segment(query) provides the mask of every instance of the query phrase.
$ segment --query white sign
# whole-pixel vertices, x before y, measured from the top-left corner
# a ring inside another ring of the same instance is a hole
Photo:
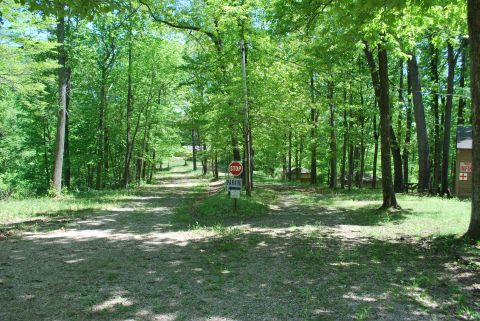
[[[240,192],[242,191],[238,190],[230,190],[230,197],[233,198],[240,198]]]
[[[226,186],[228,191],[231,191],[236,190],[241,191],[242,187],[242,179],[240,178],[231,178],[226,180]]]
[[[460,173],[459,178],[460,181],[467,181],[468,179],[468,174],[466,173]]]

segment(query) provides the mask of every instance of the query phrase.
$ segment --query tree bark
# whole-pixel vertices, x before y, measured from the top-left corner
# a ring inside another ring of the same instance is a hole
[[[432,94],[432,101],[434,117],[434,142],[433,175],[433,183],[432,190],[436,195],[439,191],[439,186],[441,174],[441,166],[440,162],[441,158],[440,127],[439,97],[438,93],[439,83],[438,60],[438,50],[430,40],[430,49],[431,59],[430,64],[431,68]]]
[[[373,119],[374,139],[374,153],[373,157],[372,182],[372,189],[374,189],[378,186],[376,186],[377,178],[377,172],[378,154],[378,150],[379,148],[378,143],[379,137],[377,124],[376,115],[374,115]]]
[[[334,86],[333,82],[327,82],[327,92],[328,96],[327,98],[329,102],[330,116],[330,152],[331,154],[330,159],[329,188],[336,188],[337,184],[337,148],[335,126],[336,126],[335,117],[335,104],[333,100],[334,92]]]
[[[58,62],[60,67],[58,71],[59,91],[59,104],[57,128],[55,146],[53,176],[53,181],[52,185],[53,189],[53,195],[57,197],[61,196],[62,182],[62,173],[64,153],[66,119],[67,84],[66,59],[66,52],[64,44],[65,38],[65,18],[61,15],[57,20],[57,42],[59,43],[58,54]]]
[[[443,151],[441,183],[441,194],[450,196],[450,191],[448,182],[449,178],[449,162],[451,130],[451,122],[453,101],[454,87],[455,65],[455,56],[453,46],[448,42],[447,49],[448,70],[447,81],[447,95],[445,109],[444,131],[443,144]]]
[[[132,28],[131,23],[129,28],[128,45],[128,78],[127,101],[127,110],[126,121],[127,125],[126,136],[126,152],[124,166],[123,186],[127,188],[130,180],[130,165],[132,153],[132,148],[131,125],[131,117],[133,109],[133,105],[132,80]]]
[[[468,0],[467,9],[467,16],[470,45],[471,83],[471,88],[473,119],[473,141],[472,182],[473,186],[472,195],[472,204],[471,219],[467,235],[469,237],[476,240],[480,240],[480,0]]]
[[[317,184],[317,128],[317,124],[318,112],[315,106],[316,101],[315,97],[314,86],[314,79],[313,74],[310,79],[311,93],[311,100],[312,106],[310,111],[311,115],[310,114],[311,126],[311,157],[310,180],[310,184],[314,185]]]
[[[347,154],[348,136],[348,132],[347,113],[346,108],[344,108],[343,115],[344,132],[343,137],[342,155],[341,172],[340,176],[341,184],[340,184],[342,189],[346,188],[345,187],[346,165]]]
[[[382,177],[383,204],[381,208],[384,209],[394,207],[398,207],[395,194],[393,187],[391,168],[391,157],[390,153],[391,149],[390,143],[391,133],[391,123],[390,112],[389,91],[388,66],[388,59],[387,52],[383,45],[379,45],[378,48],[379,74],[379,98],[380,120],[381,144]]]
[[[409,160],[410,148],[411,138],[412,116],[412,110],[411,105],[412,107],[411,96],[411,80],[410,73],[407,67],[407,93],[408,97],[406,105],[406,124],[405,143],[403,151],[403,160],[404,182],[406,187],[408,187],[409,179]]]
[[[247,72],[246,68],[247,60],[246,54],[247,55],[244,37],[244,30],[242,25],[241,39],[240,43],[242,58],[242,71],[243,93],[244,104],[243,113],[243,121],[244,129],[245,145],[246,157],[244,166],[245,178],[246,195],[250,197],[253,185],[252,168],[252,153],[251,136],[249,116],[249,102],[248,93]]]
[[[428,191],[429,187],[430,170],[429,155],[429,145],[426,126],[425,113],[423,102],[422,91],[419,75],[418,66],[415,54],[412,54],[412,58],[408,62],[409,69],[412,85],[414,112],[416,126],[419,163],[418,191],[421,193]]]
[[[67,79],[66,105],[65,110],[66,110],[65,121],[65,152],[64,150],[65,155],[64,160],[65,164],[64,173],[64,183],[68,190],[71,186],[71,169],[70,146],[70,137],[69,122],[69,118],[71,87],[71,69],[66,67]]]
[[[288,180],[291,181],[292,179],[292,132],[293,131],[289,130],[288,141]]]

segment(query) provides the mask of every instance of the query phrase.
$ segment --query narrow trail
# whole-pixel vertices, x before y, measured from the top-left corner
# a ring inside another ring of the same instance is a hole
[[[152,185],[131,196],[118,208],[92,214],[77,220],[66,228],[32,232],[0,242],[0,320],[203,320],[207,321],[298,320],[353,320],[364,314],[366,320],[432,320],[432,314],[438,320],[452,320],[453,309],[449,304],[450,293],[442,284],[457,282],[454,276],[461,273],[474,284],[474,276],[466,274],[445,257],[427,252],[410,244],[396,244],[359,236],[353,239],[335,231],[339,226],[348,225],[348,217],[339,210],[303,206],[288,195],[288,191],[280,192],[280,201],[272,207],[269,215],[244,222],[221,235],[211,230],[180,229],[172,224],[171,217],[175,210],[206,196],[199,187],[216,189],[221,182],[211,183],[179,167],[172,173],[163,175]],[[417,279],[433,282],[428,291],[414,288]],[[412,288],[418,296],[406,294],[406,287]]]

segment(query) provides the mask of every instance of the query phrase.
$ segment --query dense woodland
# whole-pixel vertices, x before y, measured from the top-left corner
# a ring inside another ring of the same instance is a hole
[[[57,196],[66,191],[123,187],[151,180],[156,170],[173,155],[193,158],[193,166],[217,178],[231,159],[244,161],[247,195],[254,187],[254,170],[280,177],[284,171],[287,180],[293,180],[291,168],[307,168],[310,173],[310,183],[345,189],[382,187],[385,207],[398,206],[394,194],[404,192],[409,183],[418,183],[418,193],[450,196],[454,188],[456,127],[474,123],[478,134],[478,116],[474,116],[471,97],[476,60],[471,55],[478,52],[477,36],[479,18],[471,20],[469,37],[466,1],[419,1],[335,0],[273,1],[251,0],[232,1],[176,0],[94,1],[63,1],[5,0],[0,3],[0,190],[2,197],[21,197],[46,194]],[[479,1],[470,0],[471,17],[478,13]],[[478,215],[471,227],[472,235],[479,235]],[[197,146],[190,156],[182,145]]]

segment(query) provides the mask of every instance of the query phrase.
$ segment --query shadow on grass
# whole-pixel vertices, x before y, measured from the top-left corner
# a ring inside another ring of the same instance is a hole
[[[478,276],[459,264],[450,251],[437,251],[445,246],[442,240],[432,239],[422,245],[408,242],[390,242],[363,238],[348,240],[318,231],[306,234],[299,232],[279,229],[275,233],[229,230],[214,237],[182,239],[165,238],[126,233],[106,226],[107,237],[78,238],[75,233],[43,238],[32,237],[3,243],[0,255],[1,278],[0,287],[0,320],[28,320],[77,319],[100,320],[124,319],[147,320],[232,320],[242,321],[265,320],[353,320],[362,314],[365,320],[433,320],[460,320],[463,313],[480,311],[478,304],[479,293],[471,289],[478,281]],[[453,251],[463,251],[457,245]]]

